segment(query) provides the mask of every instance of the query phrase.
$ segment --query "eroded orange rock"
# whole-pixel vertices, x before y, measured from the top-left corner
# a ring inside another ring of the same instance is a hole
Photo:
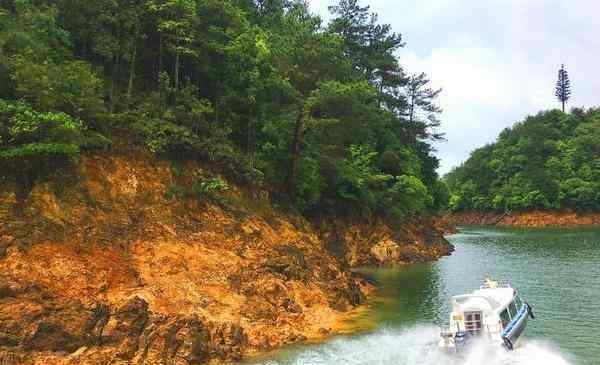
[[[174,184],[188,189],[196,177],[207,173],[200,166],[190,163],[184,176],[174,175],[168,163],[142,154],[125,156],[103,155],[83,156],[73,178],[58,190],[52,182],[38,183],[18,212],[12,186],[4,186],[0,191],[0,364],[196,364],[214,359],[236,361],[247,355],[300,341],[319,339],[329,335],[346,316],[346,312],[364,302],[366,294],[373,291],[372,285],[346,268],[346,264],[389,263],[431,259],[448,252],[439,242],[430,241],[413,227],[403,233],[403,241],[384,223],[379,224],[374,235],[364,235],[368,231],[355,222],[343,230],[350,250],[342,258],[333,255],[325,233],[300,216],[275,210],[261,198],[235,186],[229,194],[230,210],[192,197],[168,201],[166,193]],[[390,238],[396,243],[400,256],[368,255],[374,243]]]
[[[533,211],[513,212],[508,214],[493,212],[461,212],[452,214],[448,216],[448,221],[456,225],[492,225],[522,227],[558,227],[581,226],[596,226],[600,225],[600,213],[581,213],[568,210],[562,211],[553,211],[531,210]]]

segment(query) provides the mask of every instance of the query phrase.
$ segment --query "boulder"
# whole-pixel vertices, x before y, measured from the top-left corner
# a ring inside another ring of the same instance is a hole
[[[131,359],[135,354],[138,349],[138,341],[148,321],[149,316],[148,311],[148,305],[146,301],[136,296],[130,299],[113,314],[104,328],[102,332],[102,341],[111,344],[118,344],[117,357],[124,359]]]

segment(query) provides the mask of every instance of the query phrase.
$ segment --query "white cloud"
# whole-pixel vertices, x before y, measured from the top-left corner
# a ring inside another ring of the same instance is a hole
[[[443,115],[443,131],[447,133],[448,142],[438,145],[442,174],[466,159],[470,151],[494,140],[501,130],[537,111],[559,106],[552,97],[557,68],[564,62],[570,73],[574,93],[572,103],[575,107],[600,105],[600,76],[597,71],[600,60],[600,22],[596,21],[595,14],[600,14],[600,1],[592,0],[437,0],[402,2],[395,0],[363,0],[361,4],[370,5],[372,10],[380,14],[380,20],[393,26],[394,31],[402,33],[408,46],[399,52],[401,64],[410,72],[427,72],[435,86],[445,89],[439,100],[445,111]],[[328,6],[338,1],[332,0],[312,0],[312,8],[317,14],[326,15]]]

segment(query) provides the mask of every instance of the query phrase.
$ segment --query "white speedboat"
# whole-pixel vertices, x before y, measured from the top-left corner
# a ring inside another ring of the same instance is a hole
[[[507,283],[498,283],[487,276],[483,286],[469,294],[452,297],[452,312],[450,316],[450,324],[441,331],[441,339],[439,343],[440,348],[453,352],[459,352],[470,344],[473,340],[480,339],[503,345],[509,350],[513,349],[518,339],[525,329],[529,317],[535,318],[531,306],[520,298],[517,291]]]

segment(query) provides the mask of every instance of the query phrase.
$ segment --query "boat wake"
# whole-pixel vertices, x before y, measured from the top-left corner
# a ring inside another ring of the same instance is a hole
[[[534,340],[522,339],[516,349],[510,352],[500,347],[482,343],[474,345],[468,353],[463,354],[460,358],[456,356],[451,356],[439,350],[437,344],[439,329],[434,327],[418,327],[407,330],[384,329],[372,334],[349,338],[339,338],[325,344],[288,351],[279,355],[278,359],[257,363],[265,365],[328,365],[332,364],[365,365],[485,365],[570,365],[573,364],[550,344]]]

